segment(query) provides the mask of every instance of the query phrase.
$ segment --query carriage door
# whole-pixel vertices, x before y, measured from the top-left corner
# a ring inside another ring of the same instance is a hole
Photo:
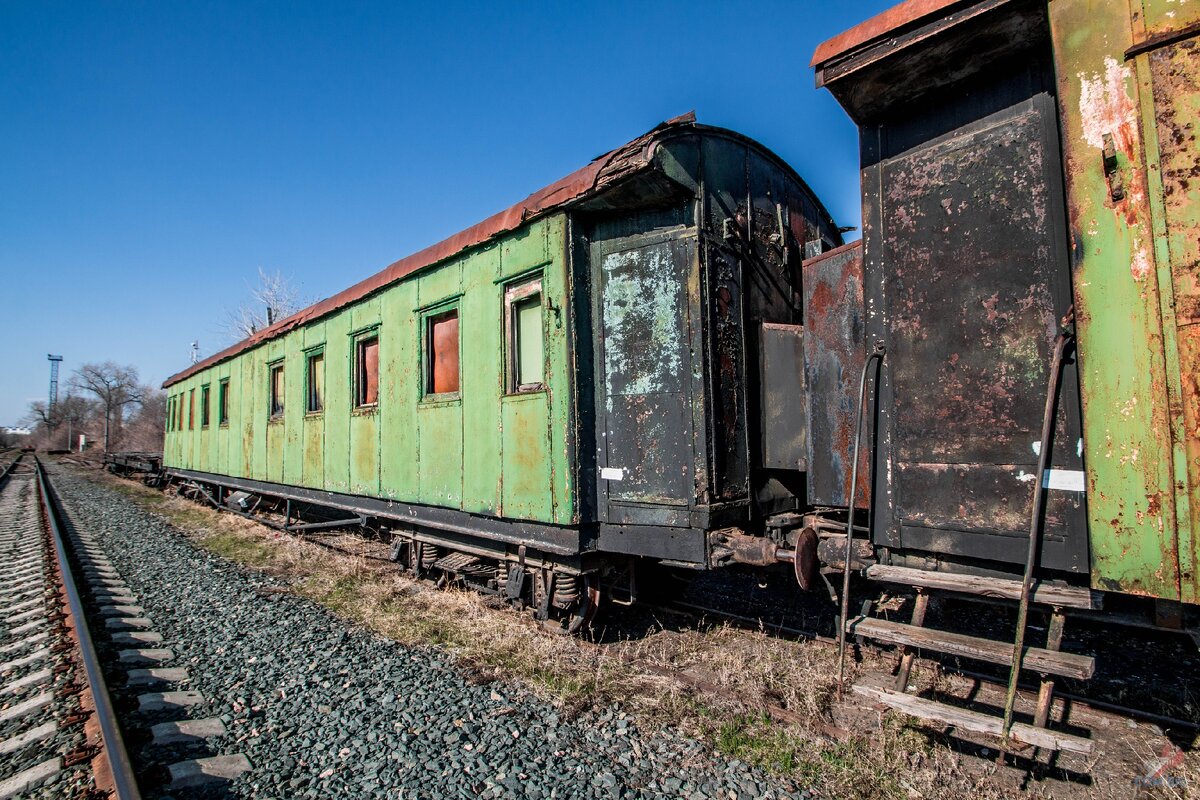
[[[593,312],[596,335],[597,507],[599,521],[617,525],[687,526],[694,492],[690,390],[691,368],[686,281],[694,259],[695,240],[674,232],[603,240],[591,245],[597,305]]]
[[[960,87],[914,111],[906,108],[866,137],[864,162],[877,190],[865,212],[869,306],[883,310],[869,322],[868,335],[888,345],[881,390],[882,435],[875,493],[885,505],[876,515],[876,542],[891,548],[1022,564],[1025,554],[1049,364],[1060,319],[1072,302],[1052,71],[1032,59],[1010,72],[983,77],[970,91]],[[1074,365],[1064,369],[1049,481],[1042,567],[1086,573],[1088,566],[1079,404]]]

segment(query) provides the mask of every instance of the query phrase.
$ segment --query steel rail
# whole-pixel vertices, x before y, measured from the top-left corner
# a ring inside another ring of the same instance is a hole
[[[103,744],[103,754],[112,778],[115,800],[140,800],[141,796],[129,756],[125,746],[87,623],[82,600],[69,563],[57,500],[52,492],[39,460],[35,456],[34,463],[39,493],[48,523],[63,584],[63,589],[74,624],[73,628],[79,647]]]
[[[17,457],[4,466],[2,470],[0,470],[0,482],[2,482],[6,479],[13,469],[22,458],[23,454],[18,451]]]

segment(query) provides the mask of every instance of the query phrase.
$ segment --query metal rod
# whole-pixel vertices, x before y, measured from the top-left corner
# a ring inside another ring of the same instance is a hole
[[[866,384],[869,368],[877,358],[881,363],[885,352],[883,342],[876,341],[873,352],[866,358],[861,372],[855,435],[851,459],[852,463],[851,479],[848,494],[848,510],[846,526],[846,539],[845,558],[843,568],[843,582],[838,623],[838,690],[840,694],[844,676],[844,666],[849,595],[850,576],[852,559],[852,548],[859,456],[863,423],[865,415],[865,402]]]
[[[285,526],[284,529],[290,532],[298,532],[329,528],[356,526],[361,527],[365,525],[365,518],[360,516],[355,518],[313,523],[304,523]]]
[[[65,541],[60,527],[56,500],[50,490],[39,461],[35,458],[34,462],[38,488],[44,505],[49,528],[63,582],[64,591],[73,623],[103,742],[103,753],[111,769],[116,800],[140,800],[140,794],[130,759],[124,744],[84,613],[83,604],[68,561]]]
[[[1049,464],[1060,373],[1063,358],[1068,341],[1073,337],[1069,328],[1064,328],[1056,339],[1051,364],[1042,426],[1034,495],[1031,515],[1027,555],[1023,578],[1014,645],[1014,651],[1005,702],[1001,737],[1007,741],[1010,732],[1015,704],[1018,680],[1022,662],[1025,636],[1041,531],[1044,500],[1046,494],[1045,477]],[[1063,319],[1064,326],[1069,325],[1072,318],[1072,310]]]

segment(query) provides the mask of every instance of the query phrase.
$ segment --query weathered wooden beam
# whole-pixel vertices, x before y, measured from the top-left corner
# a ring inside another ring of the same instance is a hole
[[[903,624],[875,618],[860,617],[849,622],[847,632],[887,643],[940,652],[1002,665],[1012,665],[1013,643],[980,638],[951,632]],[[1095,661],[1093,657],[1027,646],[1024,650],[1023,666],[1033,672],[1054,674],[1083,680],[1090,679],[1094,673]]]
[[[882,687],[856,684],[853,688],[855,692],[912,716],[969,731],[999,737],[1002,732],[1002,720],[998,717],[963,709]],[[1039,728],[1023,723],[1014,723],[1010,732],[1011,739],[1026,744],[1050,750],[1059,750],[1088,755],[1093,752],[1094,744],[1092,740],[1043,728]]]
[[[999,599],[1019,601],[1021,592],[1021,581],[1013,579],[931,571],[895,566],[873,565],[868,567],[865,574],[870,579],[885,582],[964,593]],[[1049,606],[1098,610],[1103,606],[1103,594],[1086,588],[1043,583],[1035,582],[1032,598],[1032,602]]]

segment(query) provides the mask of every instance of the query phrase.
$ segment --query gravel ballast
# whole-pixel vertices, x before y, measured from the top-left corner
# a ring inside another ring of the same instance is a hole
[[[514,685],[469,683],[456,668],[450,655],[435,648],[407,648],[338,618],[320,606],[295,595],[259,592],[274,581],[195,547],[180,530],[107,487],[57,467],[51,475],[75,527],[92,533],[137,597],[146,615],[176,658],[167,666],[187,668],[191,680],[175,688],[199,692],[205,701],[188,709],[189,718],[217,717],[230,733],[211,744],[208,755],[245,753],[253,768],[226,787],[234,796],[268,798],[530,797],[537,798],[711,797],[742,799],[800,797],[807,794],[739,761],[720,758],[700,743],[670,730],[642,731],[617,708],[598,709],[567,720],[555,706]],[[162,719],[146,718],[146,727]]]

